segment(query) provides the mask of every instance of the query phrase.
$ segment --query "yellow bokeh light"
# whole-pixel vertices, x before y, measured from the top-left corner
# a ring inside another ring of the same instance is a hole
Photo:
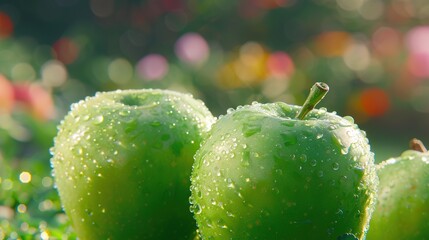
[[[23,183],[27,183],[31,182],[32,176],[29,172],[23,171],[25,172],[22,172],[19,176],[19,180]]]

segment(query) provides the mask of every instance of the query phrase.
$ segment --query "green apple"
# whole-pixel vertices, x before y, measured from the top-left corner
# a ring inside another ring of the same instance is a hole
[[[72,105],[71,110],[65,117],[61,124],[52,149],[53,157],[51,161],[58,191],[65,211],[71,220],[72,224],[80,239],[189,239],[196,229],[195,221],[189,211],[190,177],[194,154],[199,147],[201,141],[215,119],[203,103],[189,95],[166,90],[157,90],[147,89],[117,91],[100,93]]]
[[[196,154],[191,179],[191,207],[203,239],[301,239],[364,239],[375,199],[378,180],[376,174],[373,155],[364,132],[360,130],[351,117],[340,117],[323,109],[313,109],[329,89],[325,83],[315,83],[303,107],[285,104],[280,102],[265,104],[255,103],[229,111],[215,123]]]
[[[391,158],[380,163],[377,167],[377,172],[380,180],[379,187],[378,198],[373,216],[370,223],[370,227],[367,237],[368,240],[377,240],[382,239],[397,240],[416,240],[429,239],[429,154],[421,142],[415,139],[411,141],[412,150],[405,151],[402,155],[396,158]]]

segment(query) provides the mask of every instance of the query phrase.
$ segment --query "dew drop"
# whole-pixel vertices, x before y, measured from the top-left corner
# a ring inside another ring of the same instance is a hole
[[[121,110],[123,111],[119,111],[119,115],[124,116],[128,116],[130,113],[130,111],[128,110]]]
[[[226,211],[227,216],[233,218],[236,216],[232,213],[228,211]]]
[[[339,164],[336,162],[335,161],[332,165],[332,169],[336,171],[337,170],[339,170]]]
[[[227,187],[231,189],[234,189],[235,187],[234,182],[230,179],[228,179],[228,182]]]
[[[341,148],[341,154],[346,155],[349,151],[349,147],[345,147]]]
[[[294,134],[282,133],[281,132],[281,136],[283,140],[283,142],[285,146],[289,146],[293,145],[297,143],[297,138]]]
[[[80,121],[80,117],[78,115],[75,119],[75,123],[78,123]]]
[[[272,188],[272,190],[275,194],[279,194],[280,192],[281,191],[277,188]]]
[[[333,130],[337,129],[338,126],[335,124],[333,124],[328,127],[329,130]]]
[[[316,139],[321,139],[324,135],[322,133],[318,133],[316,136]]]
[[[304,154],[302,154],[302,156],[301,154],[299,158],[301,162],[305,163],[307,160],[307,156]]]
[[[194,213],[195,214],[201,214],[202,210],[199,204],[195,204],[191,206],[190,211]]]
[[[261,131],[261,125],[258,123],[245,123],[243,124],[243,128],[242,130],[245,137],[249,137]]]
[[[83,154],[83,149],[81,147],[77,147],[76,150],[76,152],[79,156]]]
[[[249,166],[250,164],[250,151],[246,151],[248,150],[244,151],[243,150],[243,154],[241,162],[244,166]]]
[[[94,122],[94,124],[100,124],[104,121],[104,117],[102,115],[98,115],[100,116],[95,117]]]
[[[217,225],[221,228],[225,229],[228,228],[225,222],[222,218],[221,218],[217,220]]]

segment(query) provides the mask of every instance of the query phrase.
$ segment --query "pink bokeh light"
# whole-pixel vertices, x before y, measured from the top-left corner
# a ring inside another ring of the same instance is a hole
[[[411,53],[420,53],[424,52],[429,53],[429,26],[420,26],[412,29],[407,33],[406,38],[406,45],[408,49]]]
[[[196,33],[187,33],[178,39],[175,45],[175,50],[176,54],[180,60],[189,64],[195,65],[199,65],[204,63],[209,57],[210,51],[207,41],[200,35]]]
[[[374,49],[379,55],[384,56],[392,56],[398,53],[401,48],[402,41],[400,33],[395,29],[388,27],[380,27],[380,28],[376,30],[372,36],[372,42]]]
[[[420,53],[414,53],[409,56],[407,63],[408,69],[411,74],[416,77],[420,78],[424,78],[429,77],[429,53],[427,52],[424,52]]]
[[[293,73],[295,69],[294,63],[293,62],[291,58],[287,53],[278,51],[280,52],[275,52],[269,55],[268,59],[267,60],[267,67],[270,74],[275,78],[279,78],[281,79],[290,77]]]
[[[419,26],[412,29],[407,33],[406,38],[406,46],[409,52],[409,55],[407,63],[408,69],[411,74],[418,78],[425,78],[429,77],[429,26]]]
[[[149,54],[141,59],[138,63],[137,66],[137,72],[139,76],[147,80],[157,80],[161,79],[167,74],[169,66],[167,61],[165,57],[161,55],[157,54]]]

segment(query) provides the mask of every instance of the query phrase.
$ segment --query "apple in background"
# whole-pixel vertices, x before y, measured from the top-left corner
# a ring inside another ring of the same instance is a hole
[[[279,103],[262,104],[258,103],[240,107],[219,118],[210,131],[196,154],[191,180],[191,207],[203,239],[291,239],[364,239],[374,204],[378,182],[374,162],[374,158],[364,132],[360,130],[351,117],[341,117],[324,109],[312,109],[324,96],[330,87],[323,83],[315,83],[303,107]]]
[[[418,139],[413,139],[410,144],[412,150],[405,151],[401,156],[383,161],[377,166],[377,170],[380,181],[376,207],[370,223],[370,228],[368,232],[367,240],[376,240],[380,239],[399,240],[420,240],[429,238],[429,154],[423,144]]]
[[[51,161],[56,184],[65,212],[69,217],[78,236],[81,240],[106,239],[189,239],[196,231],[196,224],[189,210],[190,177],[194,154],[198,148],[203,137],[210,128],[215,119],[203,103],[189,95],[166,90],[143,89],[106,92],[100,93],[72,105],[71,110],[61,123],[51,151],[53,155]]]

